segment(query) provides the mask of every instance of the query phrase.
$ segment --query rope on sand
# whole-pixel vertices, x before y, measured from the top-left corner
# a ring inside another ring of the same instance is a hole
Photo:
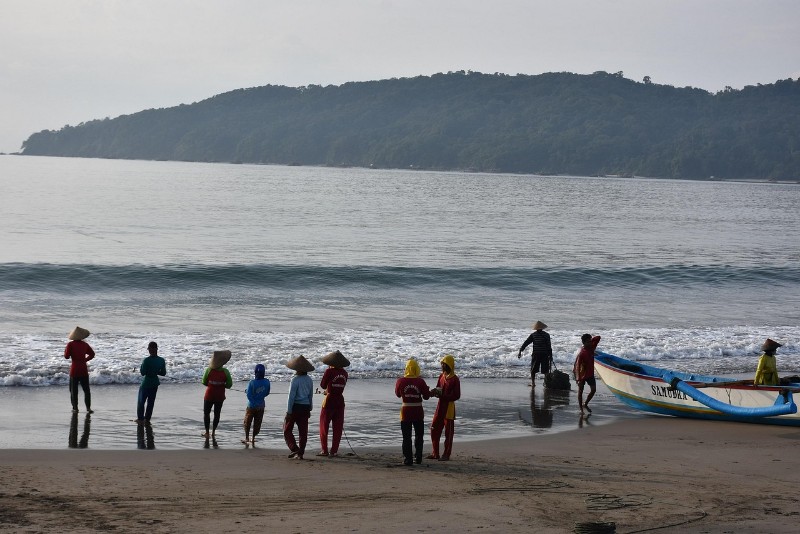
[[[353,455],[357,458],[361,459],[361,458],[355,451],[350,442],[345,430],[343,428],[343,435]]]
[[[680,522],[673,523],[665,525],[638,530],[628,532],[627,534],[635,534],[639,533],[646,532],[679,526],[685,525],[690,523],[704,519],[708,514],[703,510],[698,510],[699,514],[697,517],[693,517]]]

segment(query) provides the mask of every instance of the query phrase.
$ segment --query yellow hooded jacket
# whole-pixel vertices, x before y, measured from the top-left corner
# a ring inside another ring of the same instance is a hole
[[[414,359],[409,359],[406,364],[404,374],[404,378],[416,378],[420,376],[420,368],[418,362]]]
[[[456,419],[455,401],[460,400],[460,382],[455,373],[455,358],[451,355],[446,355],[440,361],[448,366],[450,370],[449,374],[442,373],[439,378],[437,383],[437,387],[442,389],[439,398],[439,404],[436,410],[437,415],[444,409],[444,415],[445,419]]]
[[[759,385],[779,385],[779,380],[775,356],[764,353],[759,359],[757,368],[754,380],[754,384]]]

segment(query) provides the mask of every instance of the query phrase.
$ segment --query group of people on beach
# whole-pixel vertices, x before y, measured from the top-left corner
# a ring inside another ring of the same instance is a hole
[[[404,465],[420,464],[423,458],[424,422],[423,400],[438,398],[430,429],[432,451],[426,458],[446,461],[450,459],[455,431],[456,403],[460,398],[460,381],[455,372],[455,357],[446,354],[440,361],[441,371],[435,387],[430,388],[420,374],[420,366],[414,358],[406,362],[403,376],[396,380],[395,394],[401,401],[400,417]],[[338,349],[322,358],[321,363],[327,366],[317,391],[324,395],[320,411],[319,430],[321,449],[317,456],[337,457],[344,426],[345,401],[343,393],[347,383],[349,361]],[[313,406],[314,384],[308,373],[314,371],[315,366],[302,355],[286,361],[286,366],[296,372],[291,380],[283,426],[283,435],[290,452],[289,458],[303,459],[308,441],[308,424]],[[233,357],[230,350],[214,351],[202,378],[202,384],[206,387],[203,406],[204,436],[207,440],[215,436],[227,390],[234,384],[231,375],[225,364]],[[87,412],[92,414],[88,364],[96,355],[85,340],[91,333],[77,325],[69,334],[64,357],[71,360],[69,388],[73,412],[78,412],[78,389],[82,388]],[[160,382],[159,376],[166,376],[166,362],[158,353],[158,345],[153,340],[147,346],[149,354],[141,363],[140,372],[142,377],[137,400],[137,424],[149,424]],[[265,409],[265,399],[270,393],[270,382],[265,376],[265,365],[258,363],[245,391],[247,402],[243,424],[245,445],[254,445],[261,428]],[[581,414],[592,413],[589,403],[595,395],[594,354],[602,337],[586,333],[581,336],[581,345],[573,364],[573,376],[578,385],[578,400]],[[518,359],[528,346],[532,346],[531,367],[531,386],[535,387],[536,373],[550,374],[553,361],[551,341],[545,323],[538,320],[518,351]],[[779,383],[775,355],[781,344],[768,338],[764,343],[753,383],[757,385],[775,385]],[[444,449],[440,450],[441,432],[445,432]],[[585,385],[591,389],[584,400]],[[333,429],[329,449],[328,435]],[[293,434],[296,425],[299,441]]]
[[[578,400],[581,414],[593,412],[588,404],[596,393],[596,380],[594,374],[594,353],[602,337],[586,333],[581,336],[582,345],[577,354],[573,367],[573,376],[578,386]],[[524,341],[518,352],[518,358],[522,357],[523,352],[528,346],[532,346],[531,367],[531,387],[535,387],[535,381],[536,373],[541,372],[546,376],[550,373],[553,360],[553,355],[550,337],[545,329],[549,327],[542,321],[537,321],[532,327],[534,331]],[[591,390],[583,401],[584,389],[587,384]]]
[[[430,388],[420,376],[419,364],[413,359],[407,360],[404,376],[398,379],[395,386],[395,393],[402,401],[400,414],[404,461],[405,465],[422,462],[423,426],[424,416],[423,401],[435,397],[439,399],[431,425],[432,452],[426,458],[446,461],[450,459],[454,435],[454,422],[456,417],[455,402],[460,399],[460,381],[455,372],[455,358],[447,354],[441,361],[442,372],[435,388]],[[344,392],[348,379],[346,368],[351,362],[337,349],[320,360],[327,368],[324,372],[317,391],[324,395],[319,417],[320,457],[337,457],[344,427],[345,400]],[[286,412],[283,424],[283,435],[292,459],[303,459],[307,448],[309,420],[313,409],[314,385],[308,374],[316,369],[308,359],[301,355],[287,361],[285,366],[296,372],[290,382]],[[206,387],[204,406],[205,438],[214,437],[219,421],[220,413],[226,390],[232,387],[231,375],[224,365],[231,359],[231,351],[215,351],[203,376],[202,382]],[[245,436],[243,443],[253,446],[260,431],[265,409],[265,399],[270,393],[270,382],[265,376],[264,364],[257,364],[246,389],[247,403],[243,425]],[[440,454],[441,431],[445,433],[444,448]],[[209,421],[212,407],[214,411],[213,423]],[[414,449],[412,454],[412,428],[414,432]]]
[[[455,357],[446,354],[440,361],[442,371],[435,387],[430,388],[421,376],[418,362],[412,358],[406,362],[404,374],[395,384],[395,395],[401,399],[400,421],[403,444],[404,465],[421,464],[423,455],[424,429],[423,401],[435,397],[438,401],[430,428],[432,451],[426,458],[446,461],[450,459],[455,431],[456,403],[460,398],[460,381],[455,372]],[[324,395],[320,411],[319,426],[321,449],[317,456],[336,458],[344,428],[345,403],[343,394],[347,383],[349,360],[337,349],[320,360],[326,367],[317,391]],[[296,372],[290,382],[286,414],[283,423],[283,435],[290,452],[289,458],[304,459],[308,437],[308,424],[313,407],[314,384],[308,373],[314,371],[314,365],[301,355],[287,361],[285,366]],[[201,381],[205,388],[203,408],[204,436],[208,440],[215,437],[227,391],[234,383],[226,365],[233,355],[229,350],[214,351]],[[92,413],[87,362],[96,357],[93,349],[84,340],[90,335],[89,331],[78,326],[70,334],[64,357],[72,360],[70,371],[70,395],[73,411],[78,413],[78,386],[83,388],[87,412]],[[158,353],[158,344],[152,340],[148,345],[149,354],[141,363],[140,372],[143,377],[137,399],[137,423],[147,425],[151,418],[161,376],[166,376],[166,362]],[[245,391],[247,402],[243,424],[245,445],[254,445],[260,432],[265,410],[265,400],[271,391],[270,381],[265,376],[265,366],[260,363],[255,366],[253,379],[249,381]],[[445,435],[444,448],[440,450],[442,431]],[[328,435],[333,429],[329,449]],[[299,441],[293,432],[297,426]],[[412,429],[414,434],[412,452]]]
[[[581,347],[577,353],[573,367],[573,376],[578,386],[578,400],[581,414],[592,413],[589,403],[596,393],[596,380],[594,374],[594,354],[602,337],[586,333],[581,336]],[[536,321],[532,328],[534,330],[523,343],[518,352],[519,359],[527,346],[532,346],[531,369],[531,386],[535,388],[535,378],[537,371],[547,375],[551,372],[552,358],[552,348],[549,334],[544,331],[548,326],[541,321]],[[753,381],[753,385],[777,385],[781,382],[778,375],[775,355],[777,349],[783,345],[767,337],[761,348],[762,352],[759,358],[755,375]],[[584,389],[587,384],[590,390],[584,402]]]

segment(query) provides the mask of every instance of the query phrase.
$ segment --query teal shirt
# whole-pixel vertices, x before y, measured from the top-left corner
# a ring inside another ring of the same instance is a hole
[[[141,387],[148,388],[158,387],[160,383],[158,376],[166,376],[166,364],[164,358],[157,356],[148,356],[143,361],[140,368],[140,372],[144,377],[141,383]]]

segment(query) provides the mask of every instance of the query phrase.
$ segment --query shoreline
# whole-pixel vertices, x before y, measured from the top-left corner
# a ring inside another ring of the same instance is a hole
[[[455,442],[451,462],[423,461],[423,465],[403,467],[399,447],[373,447],[356,457],[287,459],[285,454],[271,449],[119,451],[3,450],[1,525],[10,532],[57,532],[80,517],[83,531],[147,529],[151,532],[275,529],[280,532],[385,532],[388,524],[405,531],[518,532],[571,532],[579,524],[615,522],[617,533],[656,530],[660,532],[793,532],[800,512],[800,502],[793,492],[799,460],[796,450],[800,434],[784,427],[699,421],[653,416],[586,428],[582,431],[468,442]]]
[[[134,422],[138,385],[114,385],[92,386],[93,414],[86,414],[81,391],[79,395],[80,412],[72,414],[67,387],[25,388],[0,388],[0,451],[21,448],[49,449],[84,448],[95,450],[124,450],[144,448],[188,450],[204,448],[204,441],[199,436],[202,430],[202,398],[205,388],[199,384],[163,384],[158,391],[151,425],[147,434]],[[470,379],[462,382],[462,399],[457,402],[456,441],[481,441],[500,437],[537,436],[610,423],[616,419],[641,417],[638,413],[623,405],[598,380],[598,391],[592,403],[595,412],[590,417],[581,417],[578,411],[576,389],[566,392],[547,391],[540,380],[532,393],[527,379]],[[346,411],[341,450],[358,450],[395,445],[400,434],[399,423],[400,400],[394,396],[394,379],[351,380],[345,393]],[[224,449],[242,449],[242,423],[246,401],[243,391],[246,384],[237,382],[227,394],[217,432],[217,446]],[[264,447],[281,451],[285,446],[282,430],[288,384],[275,381],[272,394],[267,397],[264,421],[258,439]],[[309,430],[308,451],[316,453],[319,445],[318,421],[322,395],[315,395]],[[436,404],[436,400],[425,401],[426,433]],[[430,447],[426,437],[426,454]]]
[[[31,158],[39,157],[46,158],[83,159],[103,161],[107,160],[122,161],[224,165],[275,167],[300,167],[334,169],[352,169],[378,171],[406,171],[451,174],[525,176],[551,178],[560,177],[589,178],[623,179],[664,180],[700,182],[743,183],[783,185],[800,185],[800,180],[793,180],[789,179],[781,180],[761,178],[724,178],[712,176],[695,178],[687,177],[676,177],[644,176],[632,174],[606,174],[578,175],[567,173],[546,173],[533,171],[527,172],[496,171],[486,170],[473,170],[466,168],[428,168],[415,166],[409,167],[385,167],[348,165],[252,162],[234,161],[207,161],[123,158],[108,158],[96,156],[71,156],[40,154],[25,154],[21,152],[4,153],[0,152],[0,156],[17,156]]]

